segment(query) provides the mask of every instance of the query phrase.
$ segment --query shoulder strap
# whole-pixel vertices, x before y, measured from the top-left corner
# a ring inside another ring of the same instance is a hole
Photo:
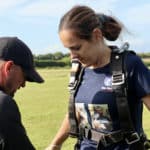
[[[128,84],[127,83],[127,72],[125,62],[127,55],[131,52],[127,50],[128,46],[127,47],[126,42],[124,48],[122,46],[121,52],[120,50],[112,52],[111,57],[111,62],[112,80],[112,86],[113,90],[115,93],[116,97],[116,101],[119,115],[120,125],[123,132],[127,137],[126,139],[128,144],[131,144],[139,140],[139,136],[138,135],[135,131],[132,120],[131,121],[131,116],[128,104],[127,97],[128,96],[127,93]]]
[[[77,120],[75,110],[75,96],[81,81],[82,75],[84,71],[84,69],[81,65],[81,63],[77,60],[72,60],[72,66],[70,74],[70,81],[68,87],[70,91],[69,106],[68,110],[69,112],[70,129],[69,135],[72,137],[78,137],[79,135],[78,121]]]
[[[132,120],[131,122],[131,118],[128,104],[127,99],[127,90],[126,75],[126,71],[124,65],[124,59],[127,54],[130,51],[125,51],[120,53],[116,52],[112,52],[111,57],[111,62],[112,80],[112,87],[115,93],[116,97],[116,101],[119,115],[121,128],[126,132],[131,130],[132,131],[134,130]]]

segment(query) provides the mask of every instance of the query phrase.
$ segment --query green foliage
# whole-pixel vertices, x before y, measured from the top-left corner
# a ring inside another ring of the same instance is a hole
[[[54,55],[55,60],[61,60],[64,56],[65,55],[61,52],[55,52]]]
[[[42,68],[49,67],[64,67],[68,65],[66,62],[60,61],[46,60],[35,60],[35,66],[38,67]]]
[[[150,67],[150,61],[148,62],[144,62],[144,63],[146,66]]]
[[[142,58],[150,58],[150,53],[139,53],[138,55]]]
[[[34,59],[41,60],[54,60],[54,58],[55,58],[53,54],[49,53],[48,54],[42,55],[34,56]]]
[[[34,56],[35,66],[38,67],[42,68],[49,67],[66,67],[70,66],[70,60],[69,53],[65,54],[64,54],[61,52],[54,52],[56,53],[51,54],[53,53],[44,54],[40,55],[42,54],[36,56],[35,54]],[[138,55],[144,60],[146,59],[145,64],[148,66],[150,66],[150,57],[150,53],[138,53],[140,54],[136,54]],[[149,61],[147,61],[148,60],[149,58]]]
[[[66,65],[67,66],[71,66],[71,64],[70,57],[66,56],[62,58],[61,61],[62,63],[63,61]]]
[[[57,52],[53,53],[49,53],[45,54],[34,55],[34,59],[39,60],[61,60],[62,58],[67,56],[69,54],[64,54],[61,52]]]
[[[15,98],[19,106],[22,116],[23,123],[32,142],[35,146],[37,150],[42,150],[47,147],[52,140],[60,126],[65,114],[66,114],[68,107],[68,101],[69,93],[67,89],[67,87],[69,80],[69,69],[40,69],[39,71],[45,80],[45,83],[41,84],[32,83],[28,83],[27,81],[26,88],[19,90],[15,96]],[[150,114],[148,110],[144,109],[144,126],[145,130],[149,137],[150,137],[150,125],[149,127],[150,121]],[[72,139],[70,137],[64,144],[62,148],[62,150],[72,150],[76,139]]]
[[[55,52],[54,54],[50,53],[41,55],[34,55],[34,62],[36,67],[44,68],[47,67],[66,67],[70,66],[70,63],[69,54],[64,54],[61,52]]]

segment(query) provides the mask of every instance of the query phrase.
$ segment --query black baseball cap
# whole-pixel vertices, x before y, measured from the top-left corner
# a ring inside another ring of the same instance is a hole
[[[26,80],[30,82],[35,82],[40,83],[44,82],[43,78],[39,75],[39,73],[35,70],[33,56],[31,51],[27,45],[22,41],[19,38],[15,37],[0,37],[0,59],[2,59],[6,61],[12,60],[15,64],[21,66],[26,76]]]

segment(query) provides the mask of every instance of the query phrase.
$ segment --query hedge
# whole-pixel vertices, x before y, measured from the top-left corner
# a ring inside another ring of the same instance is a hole
[[[42,68],[47,67],[63,67],[70,66],[70,62],[65,61],[67,62],[62,61],[58,61],[46,60],[34,60],[35,66],[38,67]]]

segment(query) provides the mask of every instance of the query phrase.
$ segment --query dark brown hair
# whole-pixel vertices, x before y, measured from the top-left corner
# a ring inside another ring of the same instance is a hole
[[[115,41],[118,37],[122,29],[122,25],[112,17],[104,14],[96,14],[95,11],[90,8],[86,6],[75,6],[70,10],[61,18],[59,26],[59,32],[63,29],[73,29],[75,32],[76,36],[77,36],[82,39],[89,40],[91,39],[92,31],[96,28],[102,29],[101,30],[103,35],[107,40],[111,41]]]

